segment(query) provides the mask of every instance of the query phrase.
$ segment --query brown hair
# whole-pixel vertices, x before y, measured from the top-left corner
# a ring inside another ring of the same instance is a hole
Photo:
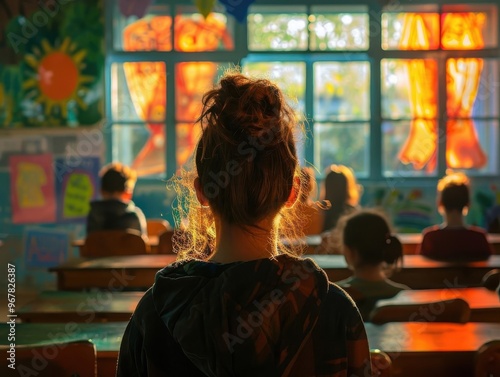
[[[250,78],[230,70],[223,76],[218,86],[206,93],[202,99],[203,107],[199,120],[202,131],[195,153],[195,172],[183,171],[175,186],[178,196],[177,214],[187,214],[189,224],[182,237],[174,238],[174,243],[181,258],[206,258],[214,251],[215,231],[213,217],[214,213],[227,223],[239,226],[249,231],[261,221],[271,215],[279,215],[275,228],[276,235],[279,239],[294,232],[293,222],[296,217],[292,208],[288,209],[284,206],[295,183],[294,177],[298,176],[299,172],[294,133],[297,129],[297,119],[292,109],[287,103],[280,89],[269,80]],[[202,207],[196,200],[192,182],[197,176],[209,207]]]
[[[375,210],[361,210],[341,218],[338,229],[343,245],[347,246],[351,249],[356,251],[360,259],[358,267],[364,265],[377,265],[384,262],[390,265],[394,265],[401,261],[403,257],[403,250],[402,245],[398,238],[391,234],[391,229],[385,215],[379,211]]]
[[[361,191],[361,186],[357,184],[356,178],[352,169],[346,166],[332,164],[327,168],[321,196],[322,200],[329,202],[330,206],[326,212],[323,227],[323,231],[327,231],[333,229],[336,225],[339,217],[346,213],[346,206],[356,207],[359,202]]]
[[[115,193],[132,192],[135,186],[137,179],[137,175],[135,171],[127,166],[117,162],[115,162],[104,166],[101,170],[99,174],[101,177],[101,191],[108,193]]]
[[[309,199],[312,192],[316,190],[317,187],[313,169],[309,167],[302,167],[300,173],[301,185],[301,189],[299,199],[300,203],[307,203]]]
[[[464,173],[451,173],[439,180],[437,187],[439,198],[439,205],[441,205],[448,211],[456,210],[457,211],[462,212],[465,207],[469,206],[470,201],[469,184],[469,179]]]

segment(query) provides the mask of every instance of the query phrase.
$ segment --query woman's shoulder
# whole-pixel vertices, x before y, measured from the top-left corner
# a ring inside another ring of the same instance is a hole
[[[330,282],[328,286],[328,292],[327,299],[329,304],[334,305],[338,308],[345,310],[346,312],[350,312],[352,309],[356,308],[356,304],[350,294],[345,291],[349,289],[349,285],[342,287],[335,283]]]

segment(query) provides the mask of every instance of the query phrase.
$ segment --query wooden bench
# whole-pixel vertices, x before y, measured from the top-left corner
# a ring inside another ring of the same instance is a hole
[[[392,298],[378,301],[377,306],[392,305],[396,305],[417,304],[460,298],[464,300],[468,303],[471,310],[471,315],[470,322],[496,322],[500,323],[500,300],[497,293],[480,287],[475,288],[456,288],[442,289],[420,290],[410,290],[402,291]]]
[[[43,292],[34,300],[19,308],[17,312],[18,318],[25,322],[41,322],[52,323],[72,321],[73,322],[113,322],[128,321],[136,307],[143,294],[142,292],[115,292],[100,290],[102,291],[86,292],[51,291]]]

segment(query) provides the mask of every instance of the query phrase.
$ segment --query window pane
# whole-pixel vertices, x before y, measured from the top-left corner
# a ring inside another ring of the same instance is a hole
[[[369,20],[368,13],[336,12],[330,12],[320,11],[319,7],[313,7],[313,14],[308,18],[311,22],[309,28],[310,32],[310,50],[367,50],[369,45]]]
[[[307,28],[308,22],[306,13],[294,13],[261,12],[257,13],[252,13],[248,15],[248,50],[279,50],[283,51],[296,50],[307,50],[308,46],[308,33]]]
[[[172,50],[171,36],[172,22],[168,5],[153,5],[149,7],[143,12],[139,9],[124,7],[123,9],[115,2],[113,25],[114,49],[128,51],[168,51]]]
[[[448,59],[446,64],[447,72],[447,111],[448,117],[458,117],[462,118],[475,117],[497,117],[499,113],[498,110],[499,87],[498,82],[498,60],[490,59],[468,58],[460,58],[458,59]]]
[[[385,50],[426,50],[439,48],[439,13],[382,13],[382,48]]]
[[[429,59],[383,59],[381,63],[381,84],[382,90],[381,95],[382,117],[392,119],[435,118],[437,113],[437,95],[438,91],[437,68],[437,61]]]
[[[176,140],[177,146],[176,150],[177,166],[178,168],[185,164],[192,156],[201,133],[201,128],[199,123],[195,124],[191,123],[179,123],[176,127]]]
[[[444,49],[473,50],[486,48],[497,47],[498,24],[497,13],[497,6],[484,4],[482,5],[472,5],[462,4],[464,5],[443,6],[443,13],[441,19],[441,42]]]
[[[369,124],[365,123],[351,123],[347,124],[337,123],[314,123],[314,131],[315,165],[320,171],[324,171],[330,164],[342,164],[351,167],[357,175],[367,175],[369,170]]]
[[[436,171],[438,142],[437,144],[437,123],[433,121],[420,119],[416,119],[411,121],[382,122],[382,156],[383,172],[384,176],[395,177],[399,176],[403,177],[435,175]]]
[[[346,121],[347,120],[366,120],[370,118],[370,66],[368,62],[322,62],[320,63],[314,63],[314,118],[317,120],[322,119]]]
[[[233,50],[234,48],[232,29],[228,23],[227,16],[221,13],[212,12],[206,19],[200,13],[183,13],[175,17],[174,45],[176,50],[186,52],[212,51],[221,50]]]
[[[156,176],[165,174],[165,127],[161,124],[129,125],[113,125],[112,130],[112,139],[113,143],[112,150],[113,161],[119,161],[130,166],[137,171],[138,176]]]
[[[111,69],[111,97],[112,121],[140,121],[163,122],[165,118],[166,104],[166,70],[164,62],[130,62],[126,63],[113,63]]]
[[[498,129],[498,121],[484,121],[469,119],[463,119],[459,120],[450,120],[447,124],[447,140],[446,144],[447,148],[446,153],[447,167],[454,169],[473,169],[478,172],[493,174],[497,172],[497,151]]]
[[[291,105],[295,109],[302,115],[305,111],[305,63],[301,62],[249,62],[243,64],[243,73],[256,77],[261,77],[269,79],[277,84],[292,101]]]
[[[194,122],[200,115],[202,107],[202,96],[218,82],[219,77],[229,65],[229,63],[197,62],[185,62],[176,65],[176,120],[183,122]]]

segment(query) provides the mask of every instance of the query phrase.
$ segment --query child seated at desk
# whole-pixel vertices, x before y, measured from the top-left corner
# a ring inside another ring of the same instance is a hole
[[[102,200],[93,201],[90,204],[91,209],[87,217],[87,235],[93,231],[112,230],[137,230],[143,235],[147,235],[147,226],[146,219],[143,213],[131,200],[135,184],[137,179],[135,171],[120,163],[112,163],[103,167],[100,172],[101,178],[101,192]]]
[[[349,268],[353,271],[353,276],[335,283],[347,291],[356,302],[362,316],[366,321],[377,300],[393,297],[402,290],[409,289],[409,287],[392,281],[388,279],[394,268],[402,259],[402,245],[398,238],[392,235],[388,223],[382,215],[374,211],[362,210],[341,219],[338,226],[339,236],[345,258]]]
[[[438,208],[444,219],[444,221],[441,225],[437,225],[424,229],[422,243],[417,248],[417,253],[433,259],[454,261],[461,260],[487,260],[492,253],[492,248],[486,237],[486,233],[482,228],[465,225],[464,217],[467,213],[470,202],[469,184],[469,180],[465,174],[461,173],[454,173],[448,175],[440,180],[437,185],[438,197]]]
[[[301,184],[301,189],[297,204],[300,208],[300,212],[304,220],[303,229],[304,236],[321,234],[323,223],[323,214],[321,209],[314,201],[311,197],[315,195],[316,189],[316,180],[314,176],[314,169],[307,167],[303,167],[300,172]]]

